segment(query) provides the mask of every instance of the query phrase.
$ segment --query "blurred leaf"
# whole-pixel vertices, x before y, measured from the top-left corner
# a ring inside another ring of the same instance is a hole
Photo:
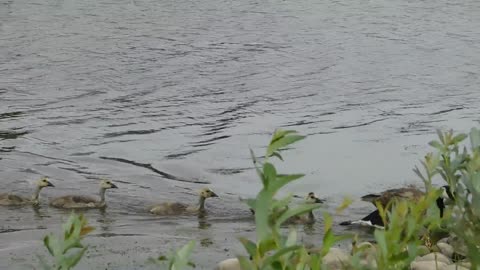
[[[260,242],[258,245],[258,251],[260,256],[262,257],[268,252],[277,248],[276,244],[273,238],[269,237],[261,241]]]
[[[269,157],[275,152],[278,150],[303,139],[305,138],[305,136],[297,135],[287,135],[289,136],[284,136],[273,142],[268,146],[266,156]]]
[[[336,212],[337,214],[340,213],[348,207],[353,202],[351,198],[345,197],[342,202],[340,206],[336,208]]]
[[[271,156],[276,157],[282,161],[284,161],[283,158],[279,152],[273,152],[271,155]]]
[[[480,146],[480,130],[476,128],[472,128],[470,132],[470,137],[472,149],[479,148]]]
[[[239,239],[240,241],[243,245],[247,251],[249,255],[254,259],[257,253],[257,247],[255,243],[245,238],[241,237]]]
[[[302,246],[296,245],[295,246],[291,246],[282,248],[276,251],[274,255],[270,256],[264,261],[264,265],[269,265],[273,263],[275,261],[280,259],[280,257],[286,254],[299,249],[303,247]]]
[[[276,177],[277,173],[275,168],[271,163],[267,162],[263,165],[263,173],[265,181],[264,182],[264,186],[267,187],[276,180]]]
[[[245,257],[243,256],[237,256],[238,261],[239,259],[240,266],[242,270],[252,270],[257,269],[252,263],[252,262]]]
[[[290,231],[286,241],[285,244],[286,247],[292,246],[296,244],[297,240],[297,233],[295,229],[290,229]]]
[[[442,144],[437,141],[432,141],[428,144],[431,146],[441,151],[443,151],[444,148]]]
[[[461,133],[457,135],[453,138],[453,142],[456,144],[460,143],[461,142],[467,138],[468,137],[467,134]]]
[[[87,248],[85,248],[87,247],[83,248],[75,254],[69,257],[65,257],[63,260],[63,264],[65,267],[65,269],[69,269],[75,267],[83,256]]]
[[[269,185],[269,190],[274,194],[284,186],[293,181],[303,177],[304,175],[305,174],[301,174],[281,175],[280,173],[277,177],[276,181],[275,181]]]

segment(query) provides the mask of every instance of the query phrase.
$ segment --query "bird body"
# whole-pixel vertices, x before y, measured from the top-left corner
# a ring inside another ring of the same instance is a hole
[[[165,215],[188,214],[195,214],[200,212],[205,211],[205,199],[212,197],[218,197],[218,195],[208,188],[205,188],[199,191],[199,201],[197,205],[191,205],[179,202],[166,202],[162,203],[149,207],[148,211],[152,214],[159,215]]]
[[[36,188],[33,194],[30,198],[10,193],[4,193],[0,194],[0,205],[3,206],[13,206],[34,205],[38,205],[39,203],[39,194],[42,189],[46,187],[54,187],[54,185],[48,181],[48,178],[44,177],[36,182]]]
[[[414,202],[418,202],[425,196],[425,192],[413,187],[403,187],[405,188],[389,189],[377,194],[369,194],[361,197],[362,201],[371,202],[377,208],[377,203],[387,210],[390,210],[393,201],[404,200],[408,200]],[[341,222],[340,225],[351,225],[356,224],[381,228],[385,225],[381,217],[378,209],[359,220]],[[442,186],[443,192],[436,200],[436,204],[439,209],[440,217],[443,217],[443,212],[445,208],[445,200],[454,200],[454,199],[449,186]]]
[[[100,183],[100,190],[99,194],[100,200],[90,196],[76,195],[69,195],[58,197],[50,201],[50,205],[56,208],[73,209],[98,208],[102,208],[106,207],[105,194],[106,190],[113,188],[119,188],[109,180],[102,180]]]

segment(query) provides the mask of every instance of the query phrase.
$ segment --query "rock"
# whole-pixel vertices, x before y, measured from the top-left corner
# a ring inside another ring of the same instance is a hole
[[[344,265],[349,264],[350,262],[351,256],[349,255],[344,251],[338,248],[330,248],[329,252],[324,256],[322,262],[326,267],[328,269],[343,269]]]
[[[437,252],[433,252],[424,256],[418,257],[414,260],[418,262],[423,261],[441,262],[447,265],[452,263],[450,259],[441,253]]]
[[[443,267],[439,268],[439,270],[469,270],[469,268],[459,265],[453,264],[449,265],[447,265]]]
[[[453,258],[452,257],[454,253],[454,250],[452,246],[446,243],[437,243],[437,246],[442,254],[449,258]]]
[[[237,258],[232,258],[219,262],[221,263],[218,263],[215,269],[216,270],[241,270],[240,264]]]
[[[438,243],[436,244],[441,243],[447,243],[448,244],[450,240],[450,238],[448,237],[444,237],[446,238],[443,238],[436,242]]]
[[[447,264],[442,262],[428,261],[413,261],[410,266],[410,269],[413,270],[437,270],[447,266]]]

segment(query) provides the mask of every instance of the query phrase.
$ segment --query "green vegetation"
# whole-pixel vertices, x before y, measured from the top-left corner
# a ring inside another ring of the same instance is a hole
[[[352,240],[352,248],[350,260],[342,263],[344,269],[410,269],[410,265],[420,255],[437,250],[436,244],[439,234],[450,234],[455,237],[455,254],[471,262],[471,269],[480,268],[480,130],[472,129],[469,135],[463,134],[456,135],[452,132],[438,132],[439,141],[429,142],[436,151],[425,156],[421,162],[423,169],[416,167],[413,171],[422,179],[427,192],[421,200],[414,203],[407,201],[394,201],[384,209],[381,205],[377,205],[385,225],[385,229],[376,229],[374,233],[375,245],[358,245],[358,235],[335,235],[333,231],[333,219],[328,213],[324,213],[325,232],[322,247],[308,248],[298,240],[297,231],[292,227],[287,231],[280,227],[291,217],[304,214],[321,206],[317,204],[303,204],[292,208],[290,204],[293,195],[277,198],[278,192],[288,184],[303,177],[302,174],[280,174],[271,161],[275,158],[283,161],[281,150],[304,138],[293,131],[277,130],[273,135],[264,156],[258,159],[251,150],[252,159],[259,177],[262,183],[262,187],[255,199],[247,200],[248,206],[255,211],[256,241],[244,238],[239,239],[245,248],[246,256],[237,256],[242,270],[277,269],[327,269],[324,259],[332,246],[341,241]],[[44,269],[70,269],[76,265],[87,249],[80,243],[81,237],[93,229],[87,225],[83,216],[72,215],[64,226],[64,237],[60,239],[53,236],[45,236],[44,243],[54,260],[53,268],[41,257],[41,261]],[[177,270],[196,266],[188,260],[196,244],[192,241],[177,251],[150,261],[155,264]],[[455,198],[443,218],[439,217],[435,202],[444,189],[433,188],[432,182],[435,177],[441,177],[449,186]],[[346,200],[337,210],[341,211],[347,207],[350,201]],[[461,146],[469,136],[470,147]]]
[[[71,214],[67,222],[63,226],[63,233],[61,238],[51,235],[44,236],[44,244],[52,258],[53,263],[49,264],[45,258],[38,256],[40,260],[42,268],[46,270],[66,270],[74,268],[82,257],[87,249],[88,248],[81,243],[82,238],[87,234],[93,230],[93,227],[88,226],[87,220],[81,215]]]

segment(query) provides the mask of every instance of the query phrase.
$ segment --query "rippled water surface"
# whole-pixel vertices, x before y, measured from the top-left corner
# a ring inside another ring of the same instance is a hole
[[[221,0],[187,1],[142,0],[138,1],[0,0],[0,184],[2,190],[29,194],[33,181],[46,174],[57,187],[42,192],[43,198],[70,193],[90,194],[96,192],[98,178],[106,177],[118,184],[120,189],[108,192],[108,211],[90,211],[86,214],[97,229],[86,241],[92,246],[80,269],[140,269],[147,257],[157,255],[192,238],[198,240],[195,259],[200,268],[210,269],[218,261],[241,252],[236,236],[253,236],[253,223],[246,208],[237,198],[253,196],[260,187],[249,158],[248,147],[261,154],[273,130],[278,127],[295,129],[310,136],[287,153],[281,171],[306,173],[306,178],[289,189],[299,195],[312,190],[328,200],[325,209],[333,209],[344,196],[358,197],[364,193],[417,181],[411,170],[428,149],[425,144],[433,138],[436,127],[467,131],[480,121],[480,2],[473,0],[377,1],[229,1]],[[35,211],[30,208],[0,208],[0,268],[36,264],[32,254],[44,254],[39,241],[44,234],[57,229],[69,212],[43,207]],[[168,200],[196,201],[195,192],[206,183],[222,197],[207,201],[210,212],[207,217],[156,218],[145,213],[145,207],[156,201]],[[311,242],[321,242],[321,219],[315,226],[301,229]],[[370,206],[358,202],[346,213],[358,218],[371,210]]]

